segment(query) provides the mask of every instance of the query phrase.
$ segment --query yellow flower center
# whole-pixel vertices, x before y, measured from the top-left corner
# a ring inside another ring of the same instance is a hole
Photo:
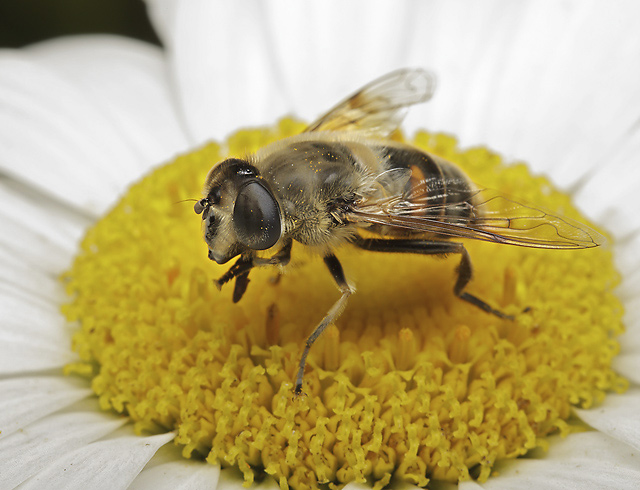
[[[62,308],[68,319],[81,325],[72,342],[83,362],[68,366],[68,371],[88,375],[103,409],[129,414],[138,431],[175,430],[184,455],[239,468],[250,482],[260,470],[274,476],[283,488],[318,488],[318,484],[371,480],[379,490],[393,478],[424,486],[432,479],[456,481],[472,478],[486,481],[496,460],[516,457],[543,443],[545,435],[570,432],[571,405],[587,407],[602,400],[606,391],[623,391],[626,384],[609,366],[619,347],[614,337],[622,332],[622,306],[610,290],[620,281],[607,247],[574,251],[551,251],[466,241],[476,272],[467,290],[517,319],[502,320],[454,297],[453,286],[458,258],[436,259],[432,257],[369,253],[345,247],[336,251],[348,275],[358,288],[336,326],[331,326],[311,349],[304,385],[306,396],[294,397],[292,390],[304,341],[340,294],[321,260],[294,244],[291,264],[281,278],[273,268],[254,271],[246,294],[238,304],[231,303],[231,285],[218,292],[212,281],[228,269],[208,260],[199,217],[186,199],[198,199],[208,169],[228,154],[239,154],[300,131],[304,125],[285,119],[273,130],[240,131],[228,140],[226,150],[215,144],[182,156],[133,185],[118,205],[88,232],[72,268],[64,276],[71,302]],[[504,166],[498,156],[484,149],[460,151],[451,137],[419,133],[413,143],[460,165],[474,181],[585,222],[571,205],[568,197],[552,189],[545,178],[531,176],[524,165]]]

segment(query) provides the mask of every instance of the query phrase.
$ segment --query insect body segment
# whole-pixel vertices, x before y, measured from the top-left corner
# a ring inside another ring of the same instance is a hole
[[[216,283],[219,287],[235,279],[233,302],[239,302],[247,288],[252,267],[285,266],[290,261],[292,242],[296,241],[321,255],[342,294],[307,339],[296,376],[295,393],[301,393],[306,359],[311,347],[327,326],[337,319],[355,289],[346,281],[343,269],[335,253],[340,246],[350,243],[366,251],[431,255],[459,254],[461,258],[453,293],[459,298],[490,314],[506,319],[512,318],[464,290],[472,277],[471,259],[463,245],[452,238],[467,238],[528,247],[559,249],[590,248],[602,242],[602,236],[584,225],[519,202],[497,192],[476,187],[454,164],[416,148],[385,139],[399,124],[403,110],[413,104],[426,101],[433,94],[434,78],[423,70],[399,70],[376,80],[329,111],[300,134],[266,146],[245,159],[228,159],[214,166],[207,177],[203,198],[194,205],[195,213],[202,214],[205,241],[209,249],[209,258],[222,265],[237,256],[237,261]]]

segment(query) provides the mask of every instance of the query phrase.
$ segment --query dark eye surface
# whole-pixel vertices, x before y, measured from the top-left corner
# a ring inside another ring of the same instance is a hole
[[[263,250],[272,247],[279,239],[281,235],[281,223],[278,205],[273,195],[259,181],[253,180],[241,187],[234,206],[233,219],[239,241],[253,250]]]

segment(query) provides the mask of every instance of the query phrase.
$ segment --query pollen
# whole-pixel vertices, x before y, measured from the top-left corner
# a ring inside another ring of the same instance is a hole
[[[231,284],[219,291],[213,282],[228,269],[209,260],[201,229],[201,218],[193,213],[193,201],[201,198],[201,187],[211,166],[228,155],[239,155],[302,130],[303,124],[287,119],[270,129],[238,131],[222,145],[209,144],[159,168],[131,187],[118,204],[87,233],[71,269],[62,276],[70,301],[61,308],[69,321],[79,325],[71,344],[82,360],[67,367],[67,372],[89,377],[102,409],[128,415],[138,432],[175,431],[184,457],[239,468],[248,484],[269,474],[285,489],[339,488],[347,482],[368,482],[378,489],[404,481],[424,487],[431,481],[487,480],[496,462],[521,456],[537,447],[545,447],[545,436],[577,430],[570,408],[597,406],[608,392],[623,392],[627,383],[610,368],[619,347],[616,337],[623,332],[622,305],[612,291],[619,281],[609,246],[573,251],[542,250],[465,240],[475,271],[467,290],[515,319],[497,318],[453,296],[458,258],[379,254],[344,247],[335,251],[356,290],[342,316],[318,340],[309,354],[302,397],[292,394],[304,341],[340,295],[322,260],[294,243],[291,264],[284,270],[266,267],[254,270],[245,297],[234,305]],[[460,150],[453,137],[419,132],[412,143],[459,165],[473,181],[585,223],[566,195],[556,191],[544,177],[531,175],[524,163],[505,165],[500,156],[484,148]]]

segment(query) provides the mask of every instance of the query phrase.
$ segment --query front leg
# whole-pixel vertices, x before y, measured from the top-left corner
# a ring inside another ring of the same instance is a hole
[[[334,322],[344,309],[348,298],[356,290],[348,284],[344,275],[343,268],[335,255],[331,254],[324,257],[324,261],[342,293],[341,297],[336,301],[327,314],[306,340],[305,347],[299,363],[299,367],[294,392],[296,396],[302,394],[302,386],[305,367],[308,354],[312,345],[323,332],[327,326]]]
[[[266,259],[257,257],[253,254],[249,255],[242,255],[229,270],[218,279],[213,281],[219,290],[220,290],[224,284],[235,278],[236,280],[232,299],[234,303],[240,301],[246,290],[249,282],[248,275],[251,269],[255,267],[274,265],[288,265],[291,255],[292,241],[288,240],[279,251],[270,258]]]

